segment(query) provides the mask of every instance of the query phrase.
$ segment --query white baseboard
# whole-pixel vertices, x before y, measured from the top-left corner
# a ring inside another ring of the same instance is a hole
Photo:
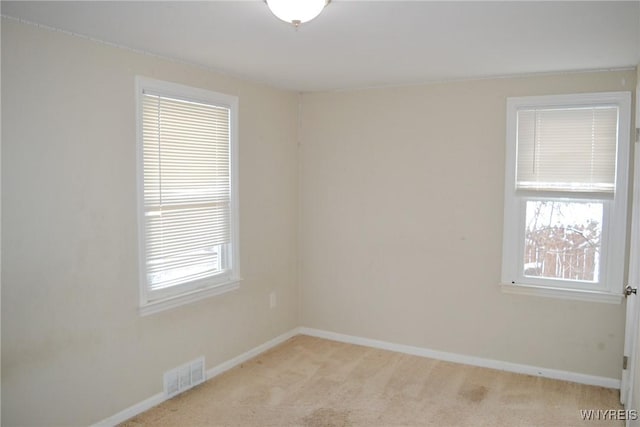
[[[275,338],[252,349],[234,358],[220,364],[206,371],[206,379],[208,380],[264,352],[274,347],[295,336],[300,334],[299,329],[301,328],[295,328]]]
[[[301,327],[298,332],[302,334],[347,343],[387,350],[451,362],[535,376],[609,388],[620,389],[620,379],[596,376],[573,372],[538,367],[470,356],[393,343],[377,340],[353,336],[305,327]]]
[[[242,354],[234,358],[224,362],[206,371],[206,379],[208,380],[270,349],[299,334],[299,328],[295,328],[287,332]],[[129,419],[158,405],[169,398],[162,392],[161,392],[118,413],[92,425],[92,427],[111,427],[121,423]]]
[[[609,388],[620,389],[620,379],[595,376],[572,372],[538,367],[470,356],[393,343],[304,327],[299,327],[289,331],[236,357],[222,363],[206,371],[206,379],[208,380],[270,349],[299,334],[370,347],[451,362],[535,376]],[[167,396],[163,393],[159,393],[93,425],[92,427],[111,427],[123,422],[167,400]]]
[[[118,413],[100,421],[92,425],[91,427],[110,427],[115,426],[163,402],[168,399],[163,392],[161,392]]]

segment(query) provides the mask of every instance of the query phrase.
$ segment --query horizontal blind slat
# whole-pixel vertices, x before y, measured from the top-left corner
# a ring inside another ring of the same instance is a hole
[[[610,106],[599,106],[583,108],[528,109],[517,111],[517,149],[516,188],[554,191],[613,192],[615,185],[618,107]]]
[[[144,163],[143,182],[144,191],[145,245],[147,257],[147,277],[151,290],[169,287],[218,274],[224,270],[220,256],[222,247],[230,243],[230,211],[231,199],[230,176],[230,112],[229,108],[143,93],[142,100],[143,159]]]

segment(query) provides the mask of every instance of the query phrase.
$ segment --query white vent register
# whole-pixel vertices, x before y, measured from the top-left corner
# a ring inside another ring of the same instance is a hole
[[[167,397],[172,397],[189,389],[205,381],[204,361],[204,357],[200,357],[190,362],[168,371],[164,372],[164,392]]]

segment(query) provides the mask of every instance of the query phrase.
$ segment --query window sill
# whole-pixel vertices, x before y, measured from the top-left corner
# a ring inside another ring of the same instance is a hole
[[[212,287],[196,290],[186,293],[149,302],[140,306],[139,311],[140,316],[146,316],[194,302],[210,297],[222,294],[239,289],[241,279],[233,279],[229,281]]]
[[[591,291],[556,288],[551,288],[540,286],[520,284],[506,284],[502,283],[500,286],[503,293],[526,295],[564,299],[591,302],[596,302],[614,304],[620,304],[623,298],[622,294],[598,291]]]

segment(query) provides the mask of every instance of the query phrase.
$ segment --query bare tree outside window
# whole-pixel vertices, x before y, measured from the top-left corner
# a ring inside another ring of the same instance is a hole
[[[532,201],[526,201],[526,222],[524,256],[524,276],[591,282],[597,282],[599,278],[603,211],[603,204],[599,202]]]

